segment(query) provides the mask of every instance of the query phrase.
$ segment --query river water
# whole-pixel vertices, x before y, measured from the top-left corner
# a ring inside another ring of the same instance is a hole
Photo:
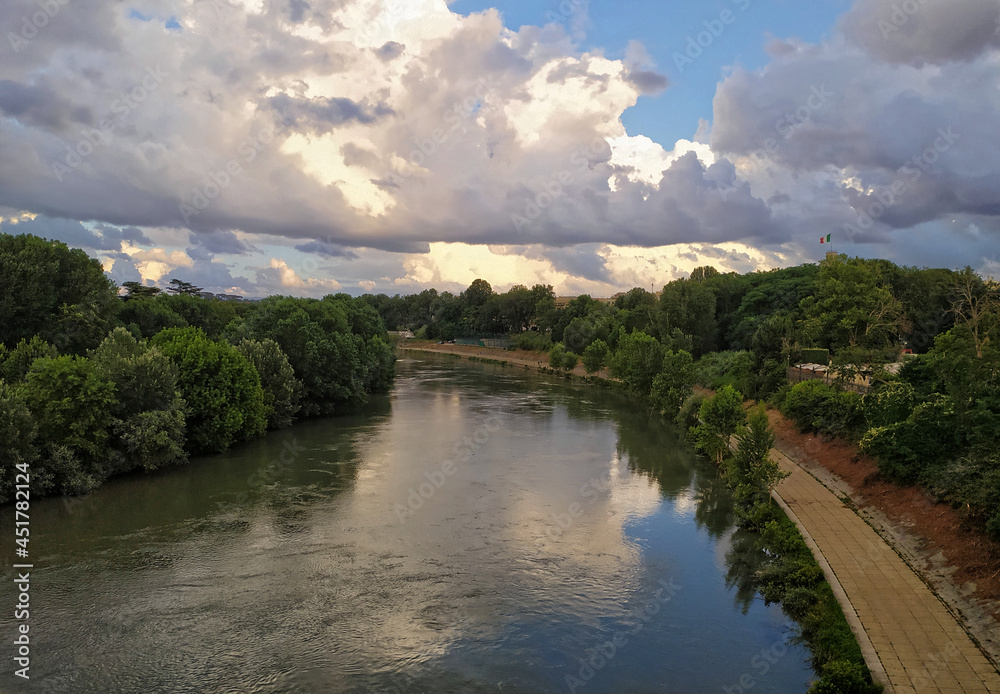
[[[422,355],[401,359],[395,389],[358,415],[310,422],[184,467],[117,479],[83,500],[34,500],[31,510],[31,680],[13,677],[13,610],[4,607],[0,624],[5,644],[0,691],[97,693],[136,692],[339,692],[697,694],[704,692],[804,693],[813,678],[807,649],[789,642],[795,631],[776,605],[766,606],[740,585],[739,576],[752,570],[752,557],[740,555],[734,537],[729,498],[712,465],[696,457],[675,431],[619,395],[512,368],[464,363],[448,357]],[[2,594],[8,607],[15,601],[8,567]],[[0,509],[2,527],[13,528],[13,508]]]

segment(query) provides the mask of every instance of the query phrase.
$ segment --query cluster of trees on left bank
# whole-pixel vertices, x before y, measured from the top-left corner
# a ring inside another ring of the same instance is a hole
[[[220,452],[235,444],[290,425],[295,418],[335,414],[357,408],[372,394],[388,391],[394,376],[395,354],[381,319],[371,306],[346,294],[328,295],[321,300],[274,296],[259,302],[232,302],[200,298],[189,284],[178,283],[178,294],[163,294],[132,284],[123,298],[117,285],[106,277],[99,262],[62,243],[28,235],[0,235],[0,500],[12,500],[15,470],[29,468],[33,495],[87,493],[113,475],[136,469],[151,470],[187,461],[189,455]]]

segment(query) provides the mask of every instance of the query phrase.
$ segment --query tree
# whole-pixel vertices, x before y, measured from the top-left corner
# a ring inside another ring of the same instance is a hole
[[[468,306],[476,308],[483,306],[490,298],[494,296],[494,292],[490,283],[483,279],[475,279],[466,291],[462,293],[462,297]]]
[[[36,359],[28,373],[24,390],[26,402],[38,426],[38,437],[44,448],[45,469],[49,471],[56,489],[65,494],[86,493],[99,486],[110,473],[108,466],[110,428],[114,421],[113,412],[118,403],[114,384],[98,372],[90,360],[75,356]]]
[[[178,392],[178,367],[157,349],[137,340],[123,328],[116,328],[90,356],[97,372],[115,385],[118,403],[112,410],[114,420],[111,427],[111,474],[123,472],[139,467],[148,470],[186,462],[187,455],[184,449],[186,434],[186,404]]]
[[[985,283],[967,266],[959,275],[955,291],[956,296],[951,311],[971,334],[977,358],[982,359],[984,355],[984,350],[990,341],[988,326],[991,321],[995,326],[1000,310],[1000,294],[995,287]]]
[[[0,378],[0,496],[5,502],[14,499],[15,476],[26,468],[30,469],[31,490],[41,497],[52,485],[51,475],[45,473],[34,465],[38,457],[36,442],[37,427],[29,409],[22,388],[16,388]]]
[[[125,299],[130,300],[150,298],[162,292],[158,287],[144,285],[136,281],[128,281],[121,284],[127,291]]]
[[[583,352],[582,356],[584,367],[588,373],[594,373],[601,370],[604,367],[609,355],[609,346],[602,340],[598,339],[591,343]]]
[[[294,416],[300,408],[299,400],[303,385],[295,378],[294,370],[278,344],[272,340],[266,338],[262,341],[242,340],[235,348],[253,365],[260,377],[264,395],[264,406],[268,429],[280,429],[291,426]]]
[[[263,392],[257,372],[242,354],[226,343],[211,341],[200,329],[188,327],[164,330],[153,339],[153,345],[174,362],[178,369],[178,388],[188,407],[189,414],[187,425],[189,448],[196,452],[222,452],[237,442],[254,438],[263,434],[266,429]]]
[[[105,276],[100,262],[89,257],[81,249],[69,249],[65,244],[29,235],[0,234],[0,342],[10,347],[22,340],[38,335],[58,348],[61,353],[82,354],[85,350],[96,346],[112,326],[120,305],[115,284]]]
[[[675,329],[693,338],[693,354],[697,356],[715,350],[718,331],[715,319],[716,309],[716,297],[709,281],[675,280],[664,287],[659,303],[660,319],[660,335],[670,335]]]
[[[807,297],[802,304],[806,317],[806,332],[815,344],[836,350],[847,347],[880,348],[897,345],[904,326],[904,312],[901,304],[892,293],[890,283],[884,275],[886,269],[875,262],[857,258],[838,257],[821,264],[815,297]]]
[[[628,388],[642,395],[649,395],[655,376],[661,371],[665,349],[656,339],[642,332],[634,331],[628,335],[620,334],[617,348],[611,360],[611,374],[623,381]]]
[[[682,404],[692,393],[695,380],[695,369],[693,359],[690,353],[683,351],[675,352],[669,351],[664,354],[661,372],[654,378],[651,389],[651,399],[655,407],[664,415],[672,419],[677,416]]]
[[[40,358],[53,358],[58,356],[58,350],[38,336],[34,336],[30,340],[22,339],[15,348],[0,359],[0,378],[12,384],[18,383],[24,380],[33,362]]]
[[[203,291],[202,287],[197,287],[191,283],[174,278],[172,278],[169,283],[166,291],[175,295],[196,295]]]
[[[743,508],[748,509],[754,504],[770,500],[771,493],[778,483],[790,474],[781,471],[779,465],[769,455],[775,441],[775,434],[770,428],[766,409],[761,405],[751,410],[747,418],[747,424],[738,426],[736,433],[737,448],[729,469],[735,495]]]
[[[700,413],[701,423],[692,429],[696,447],[715,459],[720,465],[729,447],[730,439],[746,416],[742,407],[743,395],[727,384],[717,391],[715,395],[702,403]]]

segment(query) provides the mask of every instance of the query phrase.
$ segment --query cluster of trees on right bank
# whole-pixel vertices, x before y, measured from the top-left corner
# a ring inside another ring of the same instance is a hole
[[[669,282],[658,295],[637,287],[608,302],[581,295],[558,308],[551,286],[515,287],[500,295],[481,278],[460,295],[429,291],[409,297],[364,296],[390,327],[407,328],[427,337],[506,331],[519,349],[548,351],[552,368],[569,370],[581,362],[590,373],[608,373],[667,416],[697,414],[698,402],[680,410],[696,383],[713,390],[730,385],[744,398],[773,404],[805,430],[850,438],[876,459],[886,477],[904,484],[922,484],[941,500],[962,509],[969,522],[1000,540],[1000,458],[994,438],[1000,429],[1000,286],[969,269],[959,270],[902,267],[886,260],[835,256],[816,264],[745,274],[719,272],[711,267],[697,268],[690,277]],[[835,382],[788,383],[788,367],[816,354],[826,349]],[[846,387],[860,371],[868,374],[869,390],[864,396]],[[884,365],[903,361],[903,369],[891,374]]]

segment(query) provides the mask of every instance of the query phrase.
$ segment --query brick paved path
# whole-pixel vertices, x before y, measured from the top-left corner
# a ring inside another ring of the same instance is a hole
[[[799,527],[830,580],[856,635],[875,678],[886,685],[886,691],[895,694],[974,693],[989,692],[1000,694],[1000,674],[944,605],[913,571],[871,527],[829,489],[779,450],[773,448],[772,456],[790,476],[778,485],[776,497]]]

